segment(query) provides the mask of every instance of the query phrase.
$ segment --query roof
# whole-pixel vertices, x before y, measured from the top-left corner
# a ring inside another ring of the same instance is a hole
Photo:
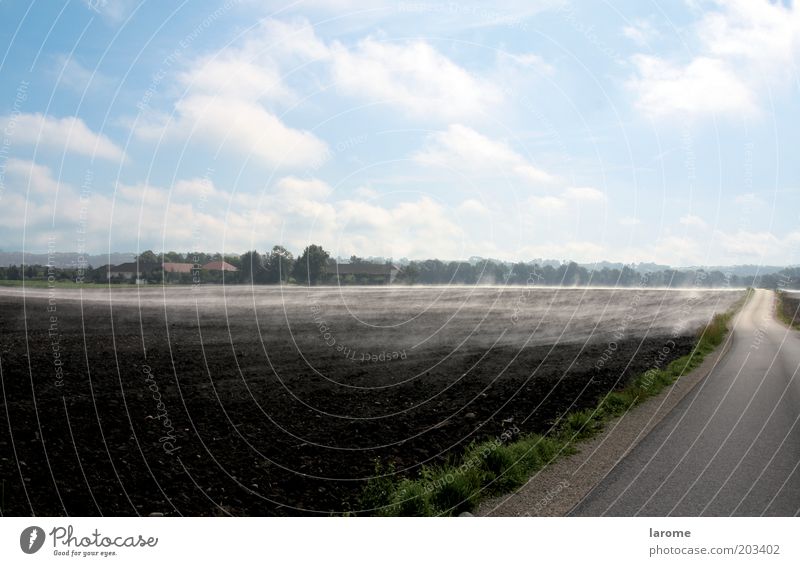
[[[194,268],[196,264],[188,263],[163,262],[163,271],[166,273],[191,273]]]
[[[213,261],[215,262],[210,262],[202,266],[202,269],[210,271],[226,271],[235,272],[239,270],[236,267],[224,261]]]
[[[355,264],[337,264],[328,268],[329,273],[341,275],[376,275],[387,276],[399,270],[398,266],[391,264],[381,264],[357,263]]]
[[[158,268],[159,264],[145,263],[139,263],[135,262],[128,262],[114,266],[108,266],[108,271],[112,272],[131,273],[140,273],[146,271],[150,271]]]

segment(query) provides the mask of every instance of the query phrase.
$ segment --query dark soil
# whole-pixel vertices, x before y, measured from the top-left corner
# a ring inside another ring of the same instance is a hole
[[[35,299],[22,299],[0,296],[0,375],[3,379],[0,412],[0,472],[3,515],[133,515],[157,512],[172,515],[283,515],[353,511],[366,479],[373,475],[376,460],[394,464],[396,473],[414,475],[422,465],[462,451],[469,442],[497,436],[512,423],[523,432],[546,432],[565,410],[595,405],[597,398],[651,367],[668,338],[661,336],[621,340],[599,373],[593,369],[609,343],[482,347],[468,342],[453,352],[442,344],[395,359],[361,362],[361,350],[352,355],[326,344],[312,320],[294,326],[294,335],[281,330],[283,312],[267,322],[241,310],[238,314],[215,312],[115,305],[112,311],[107,303],[58,302],[53,338],[47,299]],[[678,339],[667,360],[689,353],[694,339],[688,336]],[[53,347],[58,349],[64,376],[57,374]],[[291,336],[305,336],[297,346]]]

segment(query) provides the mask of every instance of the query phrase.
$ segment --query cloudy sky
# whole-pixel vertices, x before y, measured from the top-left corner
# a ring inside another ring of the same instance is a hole
[[[558,0],[477,2],[313,0],[295,2],[74,0],[72,2],[0,2],[0,248],[6,250],[89,252],[198,249],[231,253],[281,244],[294,251],[317,242],[336,255],[458,259],[479,256],[515,260],[542,258],[703,265],[741,263],[800,264],[800,8],[789,2],[759,0],[566,2]]]

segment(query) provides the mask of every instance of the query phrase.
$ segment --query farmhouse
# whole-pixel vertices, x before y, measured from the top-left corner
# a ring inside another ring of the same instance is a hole
[[[238,270],[236,267],[224,261],[216,261],[210,262],[202,266],[202,269],[206,271],[216,271],[237,272]]]
[[[162,266],[164,273],[192,273],[192,270],[195,269],[195,265],[191,263],[163,262]]]
[[[392,284],[399,271],[399,267],[393,264],[352,263],[350,264],[336,264],[328,266],[327,271],[334,281],[341,283],[346,281],[350,282],[366,284]]]
[[[137,283],[144,280],[147,275],[160,267],[158,264],[152,263],[127,262],[116,266],[107,265],[100,268],[101,272],[105,271],[108,279],[114,278],[135,279]]]
[[[147,263],[128,262],[116,266],[106,265],[99,268],[101,273],[105,272],[107,279],[118,279],[133,280],[141,284],[146,283],[148,278],[155,277],[159,279],[163,276],[166,281],[186,281],[188,277],[197,276],[200,270],[212,272],[238,272],[237,268],[229,263],[222,261],[208,262],[202,267],[198,264],[179,262]]]

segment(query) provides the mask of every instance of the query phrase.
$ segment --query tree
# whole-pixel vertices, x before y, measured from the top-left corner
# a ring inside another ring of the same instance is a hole
[[[327,261],[329,257],[329,253],[320,246],[313,244],[305,248],[303,252],[294,265],[294,275],[296,280],[300,283],[305,282],[309,285],[316,285],[324,276],[326,272]]]
[[[265,265],[267,272],[267,278],[268,282],[272,283],[287,282],[293,270],[295,262],[292,254],[282,246],[276,245],[269,254],[265,257]]]
[[[416,283],[420,273],[419,269],[415,262],[410,262],[406,267],[401,270],[400,275],[400,279],[412,285]]]
[[[91,282],[96,283],[107,283],[109,279],[108,274],[108,267],[106,266],[104,267],[92,268],[90,267],[87,271],[86,279]]]
[[[264,267],[262,258],[256,249],[245,253],[241,257],[241,281],[250,284],[267,282],[267,273]]]
[[[154,252],[150,250],[146,250],[139,254],[136,259],[139,264],[155,264],[160,262],[157,256]]]
[[[495,284],[502,284],[506,282],[508,277],[510,274],[510,268],[504,264],[491,262],[485,272],[489,280]]]
[[[527,264],[522,262],[518,262],[513,264],[511,270],[508,283],[514,285],[524,285],[527,281],[531,267]]]
[[[637,272],[629,266],[625,265],[620,273],[619,278],[619,285],[624,287],[636,285],[639,281],[639,277]]]

